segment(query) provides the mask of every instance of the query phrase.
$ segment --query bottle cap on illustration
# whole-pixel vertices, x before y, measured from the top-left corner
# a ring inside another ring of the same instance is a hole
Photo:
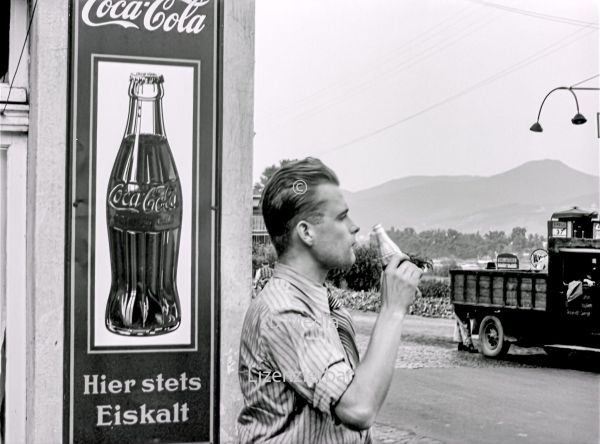
[[[152,100],[163,97],[163,89],[164,77],[160,74],[144,72],[139,72],[137,73],[131,73],[130,78],[129,95],[137,97],[138,99],[147,100]]]
[[[164,83],[164,79],[163,75],[154,73],[146,72],[139,72],[135,73],[130,73],[130,81],[134,81],[151,84]]]

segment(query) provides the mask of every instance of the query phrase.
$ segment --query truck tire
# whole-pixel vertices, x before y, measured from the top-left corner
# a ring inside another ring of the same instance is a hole
[[[480,323],[479,334],[479,339],[482,352],[484,356],[493,358],[502,356],[507,353],[511,343],[506,340],[502,324],[499,318],[490,315],[485,317]]]

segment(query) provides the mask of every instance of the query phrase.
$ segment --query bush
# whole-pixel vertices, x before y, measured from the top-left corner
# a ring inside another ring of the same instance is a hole
[[[422,281],[419,287],[421,295],[417,296],[410,308],[410,314],[427,317],[444,318],[452,318],[454,313],[452,305],[450,301],[450,290],[448,285],[443,282],[427,281]],[[345,307],[353,310],[379,312],[381,305],[381,299],[379,291],[355,291],[333,287],[329,286],[333,294],[337,296]]]
[[[264,261],[268,262],[272,268],[277,260],[277,255],[275,249],[270,242],[266,244],[256,244],[252,246],[252,275],[254,275],[257,269],[261,267],[261,266]]]
[[[381,304],[381,299],[378,291],[355,291],[344,289],[342,289],[329,285],[331,293],[338,297],[340,301],[346,308],[354,310],[379,312]]]
[[[438,265],[433,266],[433,268],[430,272],[432,275],[442,277],[450,277],[449,270],[453,269],[457,267],[457,262],[454,260],[450,260],[449,262]]]
[[[411,314],[427,317],[444,318],[452,318],[454,311],[450,299],[450,288],[448,284],[443,282],[431,280],[421,281],[419,287],[421,294],[416,297],[411,307]]]
[[[419,288],[423,297],[426,298],[449,298],[450,294],[450,289],[448,284],[439,281],[431,280],[425,280],[420,282]]]
[[[378,290],[382,268],[381,260],[379,259],[377,250],[374,246],[368,245],[363,245],[355,248],[356,261],[350,269],[345,271],[337,269],[330,271],[327,278],[334,286],[343,288],[346,287],[352,290],[359,291],[365,291]]]

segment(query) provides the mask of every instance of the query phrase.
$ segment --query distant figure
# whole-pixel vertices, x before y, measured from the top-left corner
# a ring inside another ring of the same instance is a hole
[[[273,275],[273,268],[271,268],[267,260],[263,261],[261,267],[257,271],[253,282],[253,286],[257,294],[265,286],[268,281]]]
[[[463,322],[455,313],[455,320],[456,320],[454,332],[454,341],[458,343],[458,351],[467,351],[471,353],[477,353],[478,351],[474,345],[472,340],[470,324],[470,320],[467,318],[467,322]]]

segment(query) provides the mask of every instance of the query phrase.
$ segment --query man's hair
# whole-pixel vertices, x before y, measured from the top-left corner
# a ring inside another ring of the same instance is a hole
[[[288,248],[290,241],[290,234],[297,223],[301,220],[306,220],[312,223],[319,223],[323,215],[320,211],[321,202],[317,201],[315,192],[318,185],[329,183],[339,186],[339,181],[335,173],[318,159],[307,156],[307,158],[288,163],[275,172],[266,184],[261,197],[262,213],[267,230],[278,255],[281,256]]]

